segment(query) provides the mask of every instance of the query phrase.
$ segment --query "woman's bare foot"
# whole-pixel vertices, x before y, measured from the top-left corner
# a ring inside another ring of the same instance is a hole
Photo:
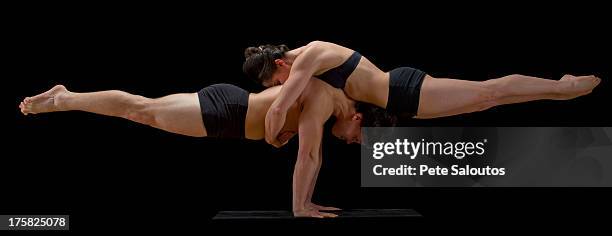
[[[45,92],[37,95],[33,97],[27,97],[20,103],[19,107],[24,115],[41,113],[59,111],[61,110],[58,104],[61,97],[65,95],[69,92],[63,85],[57,85]]]
[[[601,79],[593,75],[585,76],[575,76],[566,74],[558,81],[561,82],[559,89],[559,94],[561,94],[564,99],[570,99],[588,94],[601,82]]]

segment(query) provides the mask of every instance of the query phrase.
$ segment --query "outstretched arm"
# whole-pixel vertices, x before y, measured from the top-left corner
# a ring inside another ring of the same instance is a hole
[[[266,142],[277,147],[282,145],[278,142],[277,137],[285,122],[286,114],[290,106],[296,102],[298,98],[302,93],[312,76],[320,67],[324,56],[323,51],[320,47],[313,45],[304,50],[301,55],[297,57],[293,63],[287,81],[284,83],[278,96],[272,104],[267,113],[265,123],[266,130],[265,135]]]

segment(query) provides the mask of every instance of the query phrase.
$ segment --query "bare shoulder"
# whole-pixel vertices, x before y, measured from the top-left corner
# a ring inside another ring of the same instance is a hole
[[[306,105],[306,104],[310,105],[315,106],[324,110],[331,102],[330,100],[331,98],[328,87],[330,87],[328,84],[314,77],[312,77],[309,81],[307,85],[301,95],[299,99],[302,104]]]
[[[282,85],[280,86],[274,86],[266,89],[258,93],[255,93],[255,95],[262,97],[269,97],[276,98],[280,92]]]
[[[311,52],[315,51],[316,52],[322,51],[326,49],[328,49],[334,46],[335,44],[327,42],[321,41],[312,41],[307,44],[303,46],[290,50],[293,52],[299,54],[306,51]]]
[[[309,42],[306,46],[309,47],[327,47],[334,46],[335,44],[328,42],[317,40]]]
[[[316,40],[317,41],[312,41],[306,45],[306,47],[315,49],[316,50],[320,50],[331,51],[329,50],[336,51],[353,51],[352,49],[345,47],[341,45],[329,42]]]
[[[320,87],[319,83],[320,81],[314,77],[311,77],[308,81],[307,85],[306,86],[298,99],[301,103],[311,101],[318,95],[317,91]]]
[[[324,96],[327,92],[327,88],[326,87],[327,83],[315,77],[311,77],[302,94],[302,96],[307,97],[320,97]]]
[[[324,72],[343,63],[353,52],[353,50],[333,43],[321,41],[313,41],[304,47],[302,60],[310,62],[314,62],[318,63],[317,68],[314,74],[319,74]]]

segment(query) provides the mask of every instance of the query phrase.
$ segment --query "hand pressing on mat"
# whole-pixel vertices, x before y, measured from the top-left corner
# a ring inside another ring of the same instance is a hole
[[[294,209],[293,211],[294,217],[304,217],[323,218],[332,218],[337,217],[337,215],[332,213],[322,212],[319,211],[314,209],[304,209],[296,210]]]

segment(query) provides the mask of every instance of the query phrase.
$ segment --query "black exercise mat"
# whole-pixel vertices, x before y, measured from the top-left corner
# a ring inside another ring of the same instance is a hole
[[[422,217],[422,215],[412,209],[347,209],[349,210],[333,211],[329,211],[333,213],[338,214],[338,218],[393,218],[416,217]],[[294,219],[292,212],[288,211],[221,211],[212,219],[217,220],[235,220],[262,219]]]

